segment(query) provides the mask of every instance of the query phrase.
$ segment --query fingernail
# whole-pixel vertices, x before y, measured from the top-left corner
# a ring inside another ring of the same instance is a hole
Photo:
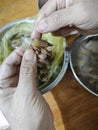
[[[37,39],[40,38],[41,34],[37,32],[33,31],[31,35],[32,40],[33,39]]]
[[[17,47],[15,51],[21,56],[23,56],[25,50],[24,49],[23,47],[22,49],[22,45],[21,47]]]
[[[37,31],[42,33],[47,31],[48,27],[47,23],[44,21],[43,21],[39,23],[37,29]]]
[[[74,35],[80,33],[76,30],[71,32],[70,31],[70,35]]]
[[[31,49],[30,49],[26,51],[24,55],[25,60],[29,61],[33,60],[34,56],[33,50]]]

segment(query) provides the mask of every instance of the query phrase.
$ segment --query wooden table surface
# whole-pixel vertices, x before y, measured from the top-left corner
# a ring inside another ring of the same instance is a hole
[[[98,98],[92,95],[79,85],[75,79],[69,67],[65,75],[60,83],[51,91],[45,94],[44,95],[44,96],[52,110],[54,117],[54,122],[56,129],[57,130],[98,130]],[[37,0],[0,0],[0,27],[14,20],[22,18],[36,15],[38,11],[37,4]],[[73,40],[72,37],[70,37],[66,40],[68,40],[69,44],[71,44]]]

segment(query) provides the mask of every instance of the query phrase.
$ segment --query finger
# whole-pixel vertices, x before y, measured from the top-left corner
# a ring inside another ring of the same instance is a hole
[[[34,38],[40,38],[41,37],[41,33],[40,33],[36,30],[37,26],[42,19],[45,18],[57,10],[59,10],[65,8],[67,6],[68,7],[72,5],[73,4],[73,0],[48,0],[45,5],[41,8],[39,12],[36,20],[35,23],[31,37]]]
[[[52,34],[55,36],[61,36],[65,37],[70,35],[74,35],[78,33],[77,28],[73,27],[71,27],[67,26],[67,27],[59,29],[59,30],[53,32]]]
[[[19,66],[21,62],[23,51],[21,47],[19,48],[18,48],[9,55],[2,64],[0,70],[0,88],[15,87],[16,87],[16,86],[18,82],[18,78]]]
[[[18,84],[19,75],[16,75],[7,79],[0,79],[0,89],[7,88],[9,88],[16,87]]]
[[[31,38],[40,38],[41,36],[41,34],[39,32],[38,33],[36,29],[39,22],[41,20],[46,17],[54,11],[56,10],[56,4],[54,0],[53,1],[49,0],[48,0],[45,5],[41,8],[38,14],[37,18],[35,22],[35,24],[33,28],[33,31],[31,35]]]
[[[69,6],[74,5],[72,4],[76,1],[74,0],[66,0],[66,8],[71,7]]]
[[[37,30],[37,27],[40,21],[45,18],[47,17],[57,10],[58,10],[62,9],[66,7],[66,8],[69,7],[74,4],[74,0],[48,0],[45,5],[41,8],[39,12],[36,20],[35,23],[32,34],[31,33],[31,38],[40,38],[41,36],[41,32],[40,34]]]
[[[74,4],[74,0],[48,0],[45,5],[41,8],[38,14],[36,22],[37,23],[42,19],[50,15],[57,10],[60,10],[66,7],[66,6],[69,7],[73,4]]]
[[[22,48],[20,48],[22,47],[18,48],[11,53],[4,61],[1,66],[0,71],[0,79],[7,79],[14,76],[17,72],[18,66],[20,65],[22,58],[22,56],[24,52]]]
[[[32,89],[35,89],[36,85],[36,81],[37,69],[37,65],[36,61],[37,63],[36,54],[32,51],[34,50],[30,49],[25,52],[23,57],[22,62],[20,69],[19,82],[18,88],[20,91],[24,90],[28,93],[29,90],[31,93]]]
[[[40,22],[37,27],[37,31],[40,33],[52,32],[57,30],[63,27],[65,27],[69,25],[72,25],[77,26],[80,22],[80,21],[82,22],[84,20],[82,15],[82,18],[80,15],[81,10],[83,13],[83,9],[79,8],[79,7],[78,5],[74,5],[68,8],[57,11],[52,14],[46,18],[45,18],[42,20]]]

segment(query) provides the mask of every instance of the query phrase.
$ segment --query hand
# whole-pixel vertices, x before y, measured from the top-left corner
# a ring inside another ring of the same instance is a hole
[[[53,118],[50,110],[48,105],[36,87],[36,81],[37,69],[36,56],[33,51],[33,50],[30,49],[25,52],[20,48],[17,48],[13,53],[8,56],[1,66],[0,71],[0,108],[8,121],[10,125],[12,130],[54,130],[53,122]]]
[[[65,36],[71,34],[69,33],[73,34],[75,30],[77,30],[81,33],[91,34],[94,33],[98,33],[98,12],[97,14],[98,8],[98,0],[63,0],[48,0],[48,1],[42,8],[39,12],[38,16],[36,20],[32,35],[31,37],[34,38],[40,38],[42,33],[51,32],[52,32],[56,35],[61,35]]]

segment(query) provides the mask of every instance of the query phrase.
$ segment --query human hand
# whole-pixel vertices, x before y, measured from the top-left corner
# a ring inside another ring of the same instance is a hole
[[[56,35],[59,35],[66,36],[70,34],[73,34],[76,30],[83,34],[85,33],[88,34],[98,33],[98,12],[97,14],[98,8],[98,0],[63,0],[48,0],[48,1],[42,8],[39,12],[35,24],[31,38],[40,38],[42,33],[51,32],[52,32]]]
[[[30,49],[25,52],[20,48],[18,48],[10,54],[2,64],[0,68],[0,108],[3,113],[8,121],[12,130],[54,130],[53,122],[53,118],[50,110],[48,105],[36,87],[36,81],[37,69],[36,56],[33,51],[33,50]]]

